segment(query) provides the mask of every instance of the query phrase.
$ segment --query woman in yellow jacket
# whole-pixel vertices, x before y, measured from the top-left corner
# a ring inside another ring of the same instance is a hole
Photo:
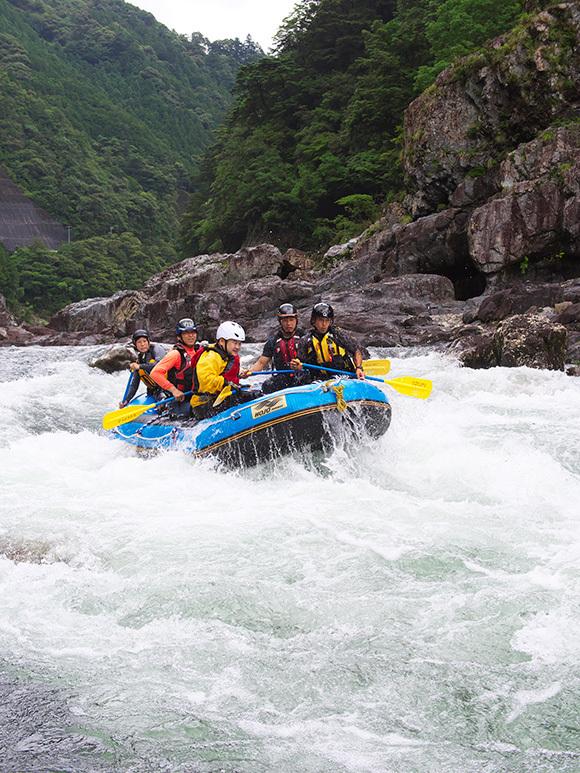
[[[238,404],[250,401],[260,396],[261,392],[256,390],[242,391],[239,384],[240,380],[248,375],[248,371],[240,368],[239,352],[245,339],[245,330],[238,324],[231,321],[221,322],[216,334],[216,343],[206,348],[197,361],[194,372],[191,402],[194,417],[198,419],[206,418]],[[227,385],[232,391],[218,406],[214,406],[215,399]]]

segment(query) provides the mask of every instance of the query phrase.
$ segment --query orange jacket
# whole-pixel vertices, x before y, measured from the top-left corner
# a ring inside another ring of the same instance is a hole
[[[150,374],[152,379],[163,389],[167,391],[174,385],[167,378],[167,373],[173,368],[178,368],[181,363],[181,356],[179,350],[173,348],[163,357],[161,361],[156,364]],[[183,347],[189,357],[193,357],[197,350],[195,347],[187,347]]]

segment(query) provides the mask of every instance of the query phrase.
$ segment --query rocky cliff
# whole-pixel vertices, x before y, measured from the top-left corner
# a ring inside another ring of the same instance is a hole
[[[469,365],[509,364],[506,354],[506,318],[528,312],[541,345],[558,347],[569,362],[580,360],[580,129],[580,2],[563,2],[531,15],[516,30],[489,43],[483,51],[442,72],[435,84],[410,105],[406,113],[403,154],[408,192],[402,201],[388,207],[382,220],[358,239],[328,251],[323,270],[295,250],[283,255],[271,245],[244,248],[235,254],[194,256],[151,278],[141,290],[121,292],[108,299],[93,299],[69,306],[54,316],[41,339],[31,330],[30,342],[104,342],[127,338],[136,327],[147,326],[157,338],[169,340],[179,316],[193,316],[201,327],[203,336],[211,338],[220,319],[235,318],[245,326],[250,340],[263,340],[273,327],[276,307],[283,301],[292,301],[304,312],[321,297],[335,305],[341,324],[363,334],[368,345],[399,346],[446,346]],[[564,328],[554,339],[543,329],[544,322]],[[535,364],[558,368],[548,358]]]

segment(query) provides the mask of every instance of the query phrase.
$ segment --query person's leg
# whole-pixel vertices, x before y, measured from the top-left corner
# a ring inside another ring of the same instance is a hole
[[[167,404],[169,416],[174,419],[186,419],[190,417],[191,413],[191,408],[189,400],[185,399],[181,402],[175,400]]]

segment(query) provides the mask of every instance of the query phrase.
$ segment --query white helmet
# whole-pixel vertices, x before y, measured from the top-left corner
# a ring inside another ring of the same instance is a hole
[[[222,338],[227,341],[232,339],[243,342],[245,341],[245,331],[238,323],[231,321],[225,321],[220,324],[217,330],[216,337],[216,341]]]

